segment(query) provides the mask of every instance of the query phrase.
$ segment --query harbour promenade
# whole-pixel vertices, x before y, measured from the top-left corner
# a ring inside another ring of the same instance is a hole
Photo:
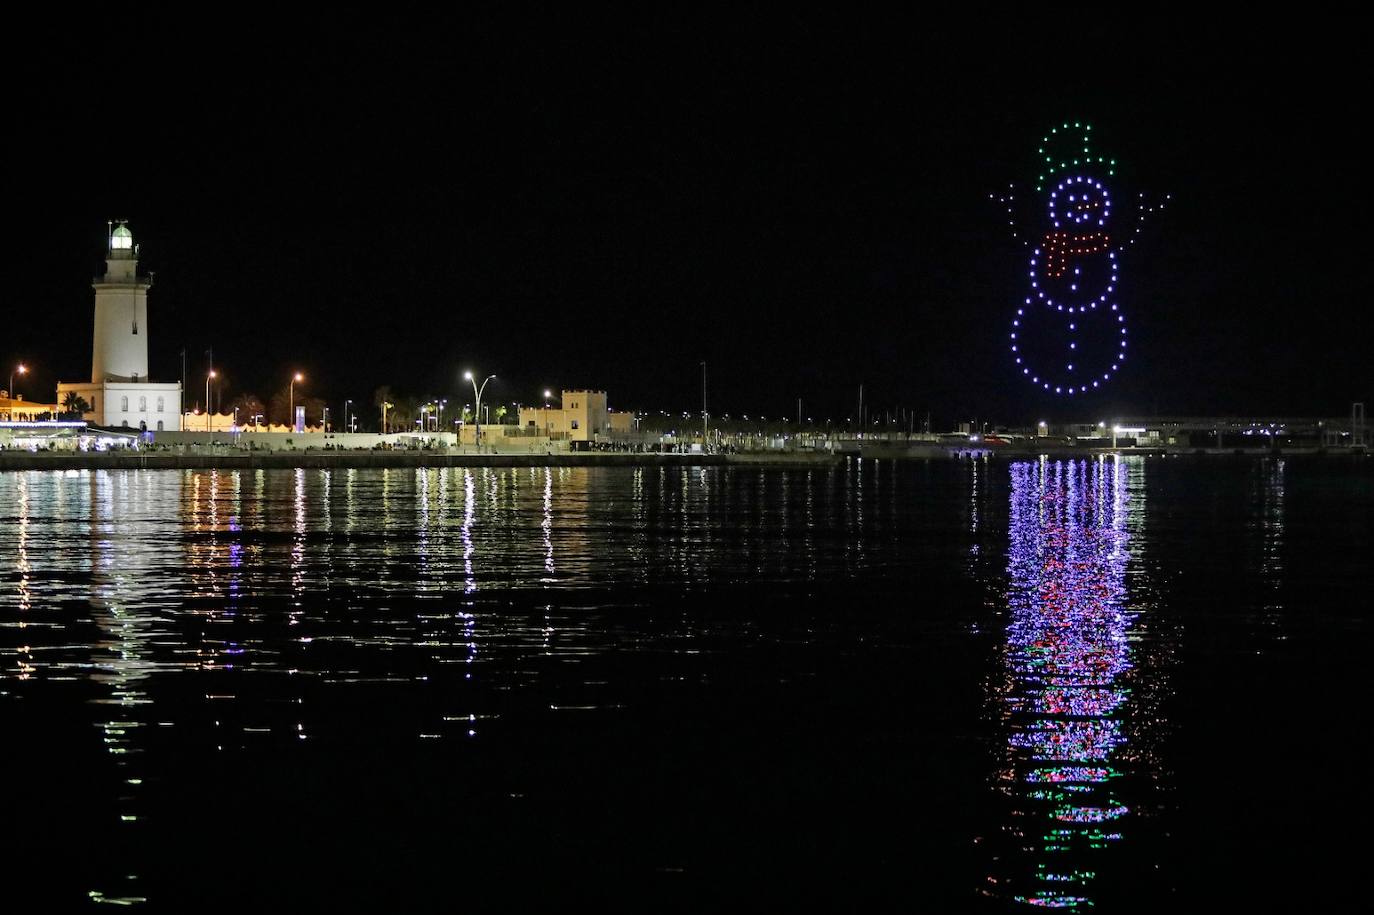
[[[159,469],[203,470],[420,468],[425,467],[696,467],[723,466],[794,469],[829,469],[852,459],[899,461],[978,459],[1026,460],[1043,456],[1056,460],[1095,457],[1101,455],[1246,457],[1273,456],[1313,456],[1363,458],[1363,452],[1341,449],[1290,448],[1269,450],[1153,448],[1091,448],[1051,445],[1034,448],[925,447],[906,449],[877,448],[842,452],[665,453],[643,452],[559,452],[543,454],[407,450],[383,451],[143,451],[127,449],[104,451],[0,451],[0,471],[19,471]]]
[[[842,461],[842,457],[826,453],[795,453],[782,452],[738,454],[599,452],[558,452],[550,454],[505,453],[467,453],[441,450],[263,451],[147,451],[123,449],[106,451],[0,451],[0,470],[167,469],[337,469],[448,467],[609,467],[654,466],[667,467],[732,465],[816,468],[830,467]]]

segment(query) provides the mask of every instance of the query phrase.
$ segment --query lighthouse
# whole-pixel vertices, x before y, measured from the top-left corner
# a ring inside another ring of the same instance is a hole
[[[94,281],[95,303],[91,382],[120,381],[135,382],[148,379],[147,294],[153,279],[138,276],[138,250],[131,231],[122,221],[109,232],[105,274]]]
[[[94,312],[91,374],[89,383],[58,383],[58,403],[66,411],[69,392],[86,402],[82,417],[96,425],[155,431],[173,431],[181,429],[182,392],[180,383],[157,383],[149,380],[149,349],[148,292],[153,283],[152,275],[139,275],[138,264],[139,249],[125,220],[109,223],[104,273],[93,280]]]

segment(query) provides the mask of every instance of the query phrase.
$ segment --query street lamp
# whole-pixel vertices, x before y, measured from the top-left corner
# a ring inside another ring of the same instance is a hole
[[[352,431],[352,426],[350,416],[350,412],[351,400],[345,400],[345,431]]]
[[[303,380],[303,375],[299,372],[295,372],[289,384],[289,399],[288,426],[294,428],[294,384]]]
[[[207,372],[206,383],[206,406],[207,432],[212,432],[210,408],[209,406],[210,398],[210,381],[218,376],[215,370],[211,369]]]
[[[10,375],[9,387],[7,392],[8,396],[11,401],[15,400],[14,377],[16,373],[22,376],[27,373],[28,369],[24,364],[20,363],[12,371]]]
[[[707,411],[707,365],[705,361],[701,361],[702,374],[703,430],[702,450],[704,453],[707,449],[707,439],[709,428],[709,415]]]
[[[472,371],[464,371],[464,378],[472,383],[476,401],[474,415],[475,423],[475,441],[480,452],[481,420],[481,397],[487,383],[496,377],[494,374],[486,377],[479,388]]]

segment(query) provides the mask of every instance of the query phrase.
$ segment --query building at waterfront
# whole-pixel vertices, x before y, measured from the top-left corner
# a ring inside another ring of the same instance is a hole
[[[571,441],[595,441],[597,436],[607,437],[632,431],[635,427],[635,416],[631,413],[608,410],[606,391],[566,390],[562,392],[560,407],[521,407],[519,423],[522,428],[553,439],[563,439]]]
[[[0,391],[0,421],[9,422],[29,422],[45,415],[56,415],[58,405],[26,400],[21,396],[13,396],[9,391]]]
[[[81,398],[88,408],[80,416],[94,425],[145,430],[177,430],[181,429],[182,392],[180,383],[159,383],[150,381],[148,367],[148,322],[147,295],[153,276],[138,274],[138,248],[127,226],[122,220],[109,231],[105,273],[94,281],[94,325],[91,382],[58,383],[58,402],[65,409],[69,393]]]
[[[96,429],[81,421],[50,420],[33,422],[16,420],[0,422],[0,451],[18,450],[50,452],[104,450],[135,447],[139,436],[132,430],[117,431]]]
[[[184,412],[182,419],[182,430],[189,433],[202,432],[225,433],[248,433],[271,432],[287,433],[293,431],[292,426],[281,424],[272,424],[260,421],[255,421],[256,417],[240,417],[237,412],[208,414],[200,409]],[[305,426],[302,434],[318,434],[326,431],[319,425]]]

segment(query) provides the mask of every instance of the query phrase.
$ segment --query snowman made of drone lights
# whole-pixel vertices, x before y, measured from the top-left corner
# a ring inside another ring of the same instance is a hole
[[[1138,196],[1135,224],[1129,232],[1118,231],[1120,217],[1111,187],[1116,171],[1116,161],[1091,154],[1091,126],[1077,122],[1052,129],[1042,142],[1039,152],[1041,171],[1036,183],[1038,211],[1029,237],[1017,228],[1015,186],[1004,195],[993,195],[1006,205],[1014,236],[1032,251],[1029,260],[1029,292],[1011,323],[1010,348],[1017,371],[1027,381],[1046,392],[1070,396],[1090,393],[1109,381],[1127,359],[1129,329],[1115,294],[1120,282],[1120,254],[1136,240],[1147,216],[1164,205],[1147,206],[1144,193]]]

